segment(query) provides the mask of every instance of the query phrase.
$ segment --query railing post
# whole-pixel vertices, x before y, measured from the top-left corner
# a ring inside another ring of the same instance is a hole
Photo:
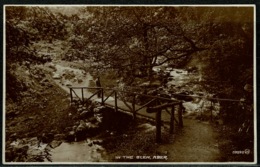
[[[161,142],[161,109],[159,109],[156,113],[156,142],[159,143]]]
[[[180,105],[178,112],[179,126],[179,127],[183,127],[183,124],[182,115],[184,107],[183,106],[181,102]]]
[[[84,103],[84,95],[83,88],[81,88],[82,98],[82,103]]]
[[[135,98],[136,95],[134,93],[133,97],[133,101],[132,105],[133,111],[133,118],[136,119],[136,115],[135,106],[136,96]]]
[[[70,92],[71,104],[72,104],[73,99],[72,92],[72,88],[70,88]]]
[[[115,111],[117,112],[118,111],[117,104],[117,91],[115,89]]]
[[[175,111],[175,107],[173,104],[171,112],[170,125],[170,134],[173,134],[174,132],[174,117]]]

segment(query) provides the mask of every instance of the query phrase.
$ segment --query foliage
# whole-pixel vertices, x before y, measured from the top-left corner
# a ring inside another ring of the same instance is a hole
[[[13,6],[7,6],[6,8],[5,37],[6,65],[7,91],[7,98],[10,98],[14,100],[18,97],[20,93],[26,86],[18,80],[14,72],[17,66],[21,65],[25,65],[29,69],[32,64],[40,63],[44,63],[51,60],[50,59],[40,55],[32,48],[32,44],[40,40],[45,40],[47,39],[51,41],[52,38],[59,39],[64,39],[65,30],[64,28],[64,24],[56,18],[56,16],[50,12],[47,8],[37,7]]]
[[[123,78],[133,79],[136,77],[152,76],[152,67],[159,65],[175,60],[184,61],[193,53],[205,49],[197,47],[195,42],[188,36],[180,24],[179,17],[181,17],[181,13],[173,7],[92,7],[88,7],[83,11],[90,15],[88,19],[86,18],[79,20],[75,27],[75,34],[78,34],[71,41],[73,48],[81,51],[83,57],[92,59],[96,63],[92,65],[98,68],[111,68],[120,72],[119,73]]]

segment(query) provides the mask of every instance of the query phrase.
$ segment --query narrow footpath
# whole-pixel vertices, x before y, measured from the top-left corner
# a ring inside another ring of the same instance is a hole
[[[188,118],[184,118],[184,126],[182,130],[179,130],[176,135],[171,136],[170,143],[160,145],[157,151],[163,152],[167,152],[168,158],[167,162],[219,162],[220,154],[216,139],[218,134],[214,130],[212,126],[207,122],[201,122],[195,119]]]

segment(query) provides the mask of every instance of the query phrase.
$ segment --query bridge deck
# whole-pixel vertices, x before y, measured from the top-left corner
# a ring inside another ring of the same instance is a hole
[[[150,113],[146,112],[147,108],[148,107],[143,107],[142,109],[140,105],[135,104],[134,106],[135,110],[138,110],[136,113],[136,116],[143,117],[154,120],[156,119],[156,113]],[[125,112],[125,113],[133,115],[133,114],[132,110],[127,106],[129,106],[133,107],[133,104],[129,102],[125,102],[117,98],[117,110],[121,112]],[[104,103],[104,105],[110,108],[115,109],[116,107],[115,99],[113,97],[109,97]],[[161,114],[161,118],[162,122],[170,123],[170,120],[171,114],[164,110]],[[76,98],[81,98],[82,96],[82,91],[79,89],[75,89],[73,95],[72,93],[73,98],[78,97]],[[83,90],[84,98],[84,100],[88,99],[93,93],[86,91],[88,90]],[[90,99],[93,101],[101,103],[102,100],[95,95]],[[103,98],[106,99],[106,97]],[[128,104],[126,105],[125,103],[126,103]],[[139,108],[141,108],[140,111]],[[174,113],[177,114],[177,112]]]
[[[136,113],[137,116],[146,117],[151,119],[155,119],[156,115],[156,113],[147,113],[146,111],[147,107],[141,108],[141,106],[139,105],[135,105],[135,109],[138,110]],[[119,111],[127,112],[128,113],[133,114],[132,111],[126,106],[128,105],[131,106],[132,106],[132,103],[127,102],[126,101],[127,105],[124,102],[120,100],[117,100],[117,106]],[[170,122],[170,114],[165,111],[166,112],[162,112],[161,118],[163,122]],[[115,100],[109,100],[104,103],[107,107],[114,108],[115,108]],[[139,110],[137,109],[142,108]]]

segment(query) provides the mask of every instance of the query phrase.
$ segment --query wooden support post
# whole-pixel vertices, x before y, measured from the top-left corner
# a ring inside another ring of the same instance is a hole
[[[115,91],[115,111],[117,112],[118,111],[117,100],[118,96],[117,98],[117,91]]]
[[[182,115],[184,107],[183,106],[181,102],[180,105],[178,112],[179,126],[179,127],[183,127],[183,122]]]
[[[175,110],[175,106],[172,106],[171,114],[170,125],[170,134],[173,134],[174,132],[174,118]]]
[[[101,88],[101,104],[104,105],[104,90],[105,89]]]
[[[135,102],[136,98],[134,93],[133,97],[133,101],[132,105],[133,111],[133,119],[136,119],[136,115],[135,106]]]
[[[82,103],[84,103],[84,95],[83,88],[81,88],[82,96]]]
[[[161,110],[158,110],[156,113],[156,142],[159,143],[161,142]]]
[[[70,88],[70,93],[71,103],[72,105],[73,99],[72,92],[72,88]]]

